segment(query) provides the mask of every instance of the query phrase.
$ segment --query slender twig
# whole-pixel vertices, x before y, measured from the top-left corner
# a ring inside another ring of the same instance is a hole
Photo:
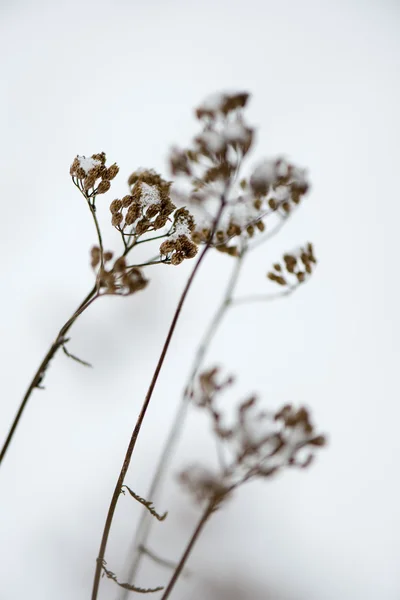
[[[283,291],[271,294],[263,294],[244,296],[232,299],[231,305],[236,306],[240,304],[256,302],[267,302],[272,301],[286,297],[290,295],[297,289],[298,285],[294,285]]]
[[[154,588],[143,588],[131,585],[127,583],[120,582],[117,577],[115,573],[108,569],[107,569],[105,561],[102,562],[101,567],[103,571],[107,578],[113,581],[120,587],[129,591],[137,592],[138,593],[145,594],[154,593],[165,589],[161,586]]]
[[[191,537],[173,574],[160,600],[167,600],[185,566],[192,549],[203,529],[209,518],[214,511],[215,507],[215,501],[211,500],[207,506],[200,519]]]
[[[65,343],[65,336],[79,315],[83,313],[92,303],[98,296],[95,285],[72,316],[63,326],[60,330],[55,340],[49,349],[39,366],[23,398],[21,403],[2,448],[0,455],[0,464],[2,463],[8,448],[11,442],[28,401],[34,389],[40,387],[43,381],[45,374],[50,362],[57,352]]]
[[[177,563],[159,556],[155,553],[149,549],[143,546],[138,547],[138,552],[148,557],[155,563],[166,568],[175,569],[177,565]],[[191,572],[186,568],[181,574],[189,576]]]
[[[102,564],[104,560],[108,539],[116,507],[119,499],[120,493],[143,422],[156,384],[180,315],[185,300],[192,285],[194,279],[210,247],[218,224],[223,211],[226,204],[225,195],[222,195],[218,212],[215,218],[209,240],[203,249],[188,279],[179,301],[174,315],[149,387],[132,434],[129,443],[117,482],[112,496],[107,515],[100,545],[96,566],[93,585],[92,596],[92,600],[96,600],[99,588]]]
[[[84,360],[81,359],[75,355],[69,352],[65,344],[70,340],[64,340],[64,342],[62,345],[63,350],[67,357],[68,356],[70,358],[83,365],[83,366],[92,367],[92,365],[88,362]]]
[[[169,260],[164,258],[165,259],[155,260],[151,260],[148,262],[140,263],[142,264],[132,265],[128,266],[127,269],[141,268],[142,267],[155,265],[162,264],[170,264],[170,262]]]
[[[236,260],[223,297],[207,329],[197,350],[181,401],[179,405],[171,428],[163,449],[150,486],[147,496],[156,500],[173,451],[183,427],[189,406],[190,392],[195,378],[203,362],[207,351],[220,325],[227,310],[231,305],[232,297],[237,284],[246,253],[248,247],[244,246],[239,256]],[[142,558],[138,548],[146,545],[153,522],[147,512],[143,510],[134,538],[133,545],[130,555],[133,559],[128,576],[128,581],[132,581],[136,576]],[[126,600],[127,594],[122,592],[119,600]]]
[[[121,486],[121,492],[124,493],[124,488],[126,488],[130,495],[147,509],[151,515],[157,519],[158,521],[162,521],[166,519],[168,513],[166,512],[161,515],[155,510],[152,502],[145,499],[137,494],[126,485]]]

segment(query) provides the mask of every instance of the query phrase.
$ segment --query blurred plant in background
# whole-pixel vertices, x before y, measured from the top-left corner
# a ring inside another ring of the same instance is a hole
[[[162,600],[167,600],[184,569],[191,551],[212,514],[221,509],[237,488],[258,478],[268,480],[285,468],[309,466],[317,449],[325,445],[325,437],[315,431],[308,408],[286,405],[276,411],[261,408],[259,400],[253,395],[240,402],[232,419],[227,418],[221,397],[233,384],[233,376],[221,381],[219,368],[206,369],[204,364],[207,351],[227,311],[239,304],[274,300],[290,295],[311,277],[316,263],[313,246],[310,242],[284,254],[266,273],[268,284],[277,286],[278,291],[237,296],[236,289],[245,261],[255,248],[277,234],[302,201],[309,188],[306,171],[281,156],[265,159],[246,171],[245,162],[254,143],[255,131],[246,122],[244,113],[249,99],[249,93],[217,93],[206,99],[195,111],[201,129],[187,149],[175,147],[170,151],[169,162],[173,181],[167,180],[150,168],[137,168],[128,179],[129,193],[110,202],[111,224],[119,233],[122,245],[118,251],[105,250],[102,232],[97,217],[98,197],[108,192],[119,171],[117,164],[109,166],[104,152],[87,157],[78,155],[73,161],[70,170],[73,183],[86,201],[96,229],[97,243],[91,249],[90,260],[95,276],[93,286],[76,310],[61,328],[30,383],[1,451],[0,463],[4,458],[32,392],[41,387],[50,362],[61,347],[67,356],[87,366],[91,365],[70,352],[67,334],[79,316],[96,301],[107,295],[128,296],[148,288],[150,267],[161,265],[177,265],[198,256],[180,298],[129,442],[108,510],[96,563],[92,599],[97,600],[102,574],[119,585],[122,600],[132,591],[143,593],[162,592]],[[198,346],[180,404],[145,498],[125,484],[131,458],[185,300],[206,255],[214,251],[225,253],[233,259],[232,272],[223,296]],[[153,523],[164,520],[167,514],[160,515],[152,502],[158,502],[173,452],[191,406],[209,415],[218,453],[219,467],[216,471],[201,463],[187,466],[180,472],[179,481],[201,507],[200,519],[176,565],[169,557],[161,557],[148,546]],[[107,545],[118,500],[126,492],[143,506],[143,511],[129,552],[127,581],[123,582],[107,565],[105,558]],[[144,556],[173,570],[168,585],[142,588],[136,585],[138,571]],[[135,262],[135,248],[145,243],[149,251],[148,259]]]

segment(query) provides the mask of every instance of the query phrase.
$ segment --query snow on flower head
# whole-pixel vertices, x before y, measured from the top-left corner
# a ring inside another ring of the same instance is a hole
[[[159,189],[154,185],[150,185],[142,181],[141,186],[141,193],[140,200],[143,207],[146,207],[159,204],[161,199]]]
[[[79,167],[84,170],[86,175],[88,175],[90,171],[91,171],[97,167],[101,166],[101,161],[90,157],[81,156],[77,156],[77,159],[79,163]]]
[[[227,93],[216,93],[211,95],[204,99],[202,103],[197,107],[196,113],[198,118],[209,117],[214,118],[218,113],[226,115],[226,114],[237,109],[244,108],[247,103],[249,96],[249,94],[245,92],[235,92],[231,93],[225,92]]]

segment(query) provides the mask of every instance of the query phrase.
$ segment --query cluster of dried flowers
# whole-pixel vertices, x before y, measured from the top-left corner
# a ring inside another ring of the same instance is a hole
[[[218,381],[219,369],[214,368],[204,372],[199,376],[196,388],[191,393],[192,402],[198,407],[206,410],[211,419],[213,432],[220,444],[225,457],[219,472],[197,465],[192,465],[180,474],[180,480],[198,502],[209,501],[218,504],[225,499],[238,487],[246,482],[259,478],[268,478],[287,467],[307,468],[313,460],[315,449],[325,446],[326,441],[325,436],[316,433],[307,408],[287,405],[277,411],[260,410],[257,397],[252,396],[238,404],[234,422],[228,426],[223,412],[218,405],[220,393],[233,384],[233,378],[229,377],[223,381]]]
[[[182,183],[167,181],[152,169],[136,169],[128,179],[129,194],[111,201],[110,208],[112,225],[121,235],[123,247],[119,254],[104,250],[101,230],[97,217],[96,197],[108,191],[119,170],[117,163],[107,167],[105,152],[86,157],[77,155],[70,168],[71,179],[88,203],[96,228],[99,243],[91,249],[91,265],[96,275],[96,284],[77,310],[62,328],[30,384],[1,453],[3,458],[30,394],[40,385],[50,361],[61,346],[71,358],[88,365],[67,351],[65,335],[79,316],[96,298],[106,295],[130,295],[145,288],[148,283],[141,267],[158,264],[177,265],[196,256],[199,245],[205,245],[179,303],[133,433],[108,513],[97,563],[92,599],[97,597],[101,571],[123,589],[146,593],[163,588],[139,588],[129,583],[120,583],[115,574],[105,566],[104,554],[116,504],[124,488],[158,520],[165,519],[154,510],[152,502],[143,498],[124,485],[124,479],[148,404],[175,328],[182,305],[202,257],[212,247],[239,260],[248,251],[250,238],[267,239],[274,223],[279,226],[302,200],[309,188],[306,172],[281,157],[264,160],[243,175],[243,163],[253,145],[254,132],[243,116],[250,95],[241,92],[216,94],[204,101],[195,112],[202,128],[188,149],[173,148],[169,158],[171,173]],[[197,364],[186,395],[197,406],[208,413],[220,450],[220,470],[214,472],[203,466],[193,465],[181,472],[180,479],[198,502],[207,501],[208,507],[202,521],[202,526],[210,514],[239,486],[256,478],[268,478],[287,467],[305,468],[311,463],[316,449],[325,445],[325,436],[316,433],[307,408],[287,405],[277,411],[261,411],[257,397],[251,396],[238,405],[233,422],[228,426],[225,413],[219,406],[220,394],[234,383],[231,377],[219,381],[219,371],[215,368],[203,373],[196,380]],[[285,295],[307,280],[312,273],[316,262],[313,246],[309,243],[294,252],[286,253],[267,275],[270,281],[286,288]],[[160,240],[158,257],[130,266],[126,258],[137,245]],[[198,528],[174,573],[161,600],[166,600],[202,527]],[[166,446],[165,455],[171,454]]]
[[[81,156],[77,156],[74,160],[70,168],[70,174],[74,183],[89,196],[94,196],[105,193],[109,190],[111,186],[110,182],[115,178],[119,171],[119,167],[114,162],[110,167],[106,168],[106,154],[102,152],[98,154],[94,154],[90,157]]]
[[[222,195],[225,206],[214,235],[213,244],[220,251],[236,257],[239,253],[237,240],[241,237],[253,237],[256,233],[265,231],[267,217],[285,218],[300,201],[309,188],[305,170],[295,166],[282,157],[263,160],[246,178],[241,175],[243,160],[253,146],[254,130],[246,124],[243,113],[249,97],[246,93],[232,94],[218,94],[209,98],[198,107],[196,114],[202,125],[202,132],[195,137],[190,149],[173,148],[170,157],[171,170],[175,176],[182,175],[186,186],[182,189],[174,187],[172,191],[176,201],[187,205],[195,216],[196,225],[191,237],[198,244],[208,242],[217,205]]]
[[[313,270],[313,266],[317,263],[314,253],[313,245],[311,243],[307,243],[307,245],[292,253],[287,253],[283,255],[283,264],[278,262],[273,265],[273,269],[266,275],[270,280],[281,286],[286,286],[290,288],[293,288],[300,284],[305,282],[311,275]]]
[[[107,267],[107,263],[111,262],[114,254],[110,251],[104,252],[103,257],[103,265],[101,262],[101,251],[98,246],[94,246],[91,251],[91,266],[97,273],[97,277],[99,284],[99,291],[101,295],[109,294],[128,295],[132,294],[143,289],[147,286],[148,282],[139,268],[127,266],[125,257],[121,256],[115,260],[112,266]]]

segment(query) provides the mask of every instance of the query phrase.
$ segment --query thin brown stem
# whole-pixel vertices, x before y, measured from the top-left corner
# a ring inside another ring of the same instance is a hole
[[[57,352],[65,343],[65,336],[75,321],[98,296],[96,293],[96,287],[93,287],[72,316],[63,326],[60,330],[55,340],[49,349],[39,366],[23,398],[2,448],[0,455],[0,465],[5,456],[9,446],[15,434],[16,430],[33,390],[40,387],[43,381],[45,374],[50,362]]]
[[[180,298],[158,361],[149,387],[132,434],[129,443],[118,479],[112,496],[107,515],[103,532],[98,556],[96,564],[92,594],[92,600],[97,599],[101,573],[103,563],[109,535],[115,511],[117,505],[121,490],[141,428],[156,384],[181,312],[183,305],[196,275],[211,245],[217,226],[226,203],[223,195],[218,212],[215,218],[209,240],[203,249],[190,275]]]
[[[160,600],[167,600],[185,566],[193,547],[202,531],[206,523],[213,512],[215,507],[215,501],[210,501],[200,519],[191,537],[173,574]]]
[[[247,249],[245,246],[236,260],[223,297],[207,329],[197,350],[189,376],[186,383],[184,392],[162,452],[151,483],[147,496],[155,501],[162,485],[164,476],[173,453],[174,449],[184,425],[189,405],[190,391],[194,380],[204,360],[207,351],[223,319],[226,312],[231,305],[232,298],[243,264]],[[133,558],[128,575],[128,581],[133,581],[137,574],[143,554],[139,551],[140,547],[146,546],[153,523],[153,521],[147,511],[143,511],[134,538],[132,550],[130,554]],[[126,600],[128,593],[121,590],[120,600]]]

